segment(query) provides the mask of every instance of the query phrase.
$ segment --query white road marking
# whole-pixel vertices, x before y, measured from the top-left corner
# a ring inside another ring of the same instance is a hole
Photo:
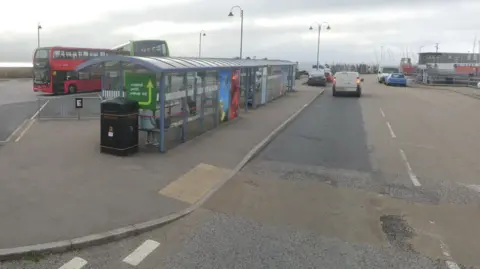
[[[51,100],[47,100],[34,114],[35,115],[32,115],[28,121],[27,125],[17,138],[15,141],[16,142],[20,141],[20,140],[26,133],[28,131],[35,121],[35,119],[39,114],[46,106],[50,101]]]
[[[449,260],[444,261],[449,269],[460,269],[460,268],[455,262],[451,261],[451,256],[449,252],[448,246],[441,240],[440,241],[440,246],[442,250],[443,255]]]
[[[152,252],[161,244],[157,242],[152,240],[147,240],[129,255],[125,258],[124,257],[123,262],[127,263],[133,266],[137,266],[141,262]]]
[[[61,267],[58,269],[79,269],[83,267],[87,264],[87,261],[83,259],[78,257],[74,257],[73,259],[66,263]]]
[[[19,142],[20,140],[26,133],[31,127],[35,121],[34,119],[30,119],[27,121],[29,121],[27,125],[17,138],[15,141],[15,142]]]
[[[44,108],[48,103],[51,100],[47,100],[34,114],[33,116],[28,119],[27,119],[14,130],[14,132],[12,132],[6,140],[2,141],[0,141],[0,143],[8,143],[28,122],[32,120],[36,117],[38,116],[38,115]]]
[[[393,129],[388,121],[387,120],[386,124],[390,132],[392,138],[396,138],[396,136],[393,130]]]
[[[380,108],[380,112],[383,118],[385,118],[386,117],[384,112],[382,108]]]
[[[460,268],[455,262],[451,261],[446,261],[446,264],[449,269],[460,269]]]
[[[30,118],[31,120],[37,117],[39,114],[45,107],[50,101],[51,100],[47,100],[36,112],[37,113],[33,113],[35,114]]]
[[[416,175],[414,174],[412,169],[407,159],[405,152],[401,149],[400,150],[400,154],[405,163],[407,170],[409,176],[414,186],[421,186],[421,185]]]

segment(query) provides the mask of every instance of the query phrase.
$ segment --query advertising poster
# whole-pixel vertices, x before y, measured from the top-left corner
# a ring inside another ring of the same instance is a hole
[[[261,81],[260,79],[261,87],[261,104],[265,104],[267,100],[267,75],[268,77],[267,67],[263,67],[261,71]]]
[[[233,119],[237,117],[238,115],[239,108],[240,86],[240,70],[234,70],[232,73],[232,77],[231,81],[232,81],[231,85],[230,104],[230,110],[229,119]]]
[[[125,72],[124,81],[125,84],[126,98],[130,100],[134,100],[138,102],[140,108],[145,109],[155,110],[156,108],[157,87],[156,78],[156,74],[135,73]]]
[[[229,111],[230,98],[231,88],[231,82],[232,72],[230,71],[220,71],[219,74],[220,83],[219,96],[219,114],[220,122],[223,122],[228,121]]]

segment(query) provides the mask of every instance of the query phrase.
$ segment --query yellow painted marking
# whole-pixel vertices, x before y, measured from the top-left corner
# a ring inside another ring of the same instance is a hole
[[[201,163],[171,183],[161,190],[160,189],[159,194],[188,203],[193,204],[205,196],[218,183],[225,179],[230,172],[230,170],[214,166],[207,164]]]

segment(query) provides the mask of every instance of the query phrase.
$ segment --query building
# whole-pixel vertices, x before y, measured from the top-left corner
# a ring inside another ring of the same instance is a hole
[[[425,52],[419,53],[418,62],[418,67],[423,68],[433,67],[438,67],[438,69],[455,71],[457,73],[477,73],[480,69],[480,54],[476,53],[467,53],[433,52]]]

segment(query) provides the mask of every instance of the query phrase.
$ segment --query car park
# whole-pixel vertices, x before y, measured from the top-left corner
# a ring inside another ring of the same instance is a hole
[[[342,71],[335,73],[333,81],[332,90],[332,95],[337,96],[341,93],[353,93],[356,97],[360,97],[362,92],[362,83],[364,79],[360,77],[359,73],[357,72]]]

